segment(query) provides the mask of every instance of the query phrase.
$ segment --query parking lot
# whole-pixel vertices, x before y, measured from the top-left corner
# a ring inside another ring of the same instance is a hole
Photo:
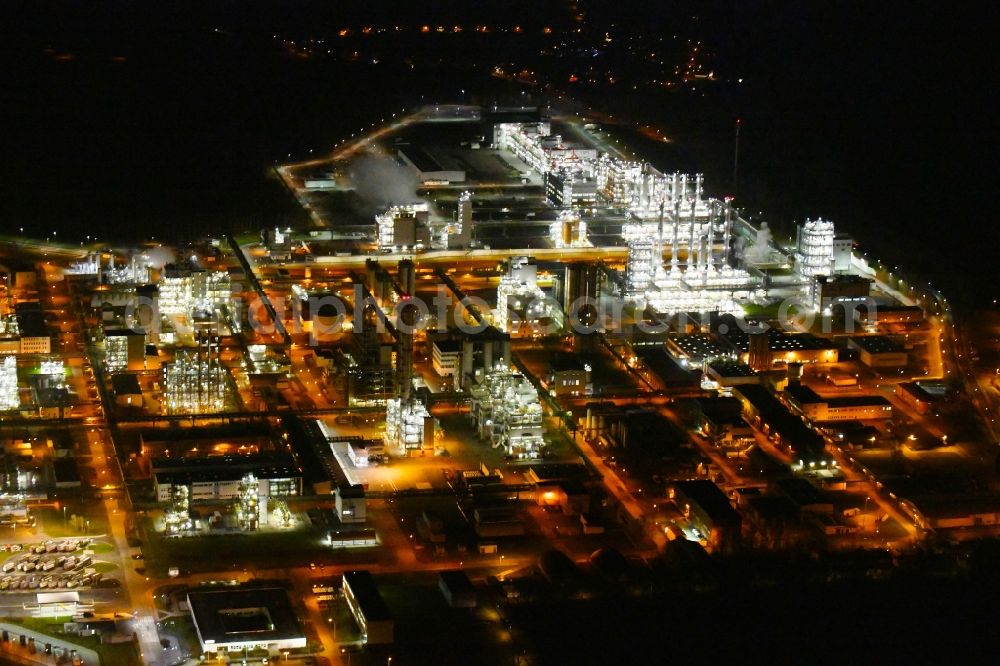
[[[0,553],[11,553],[0,569],[0,592],[22,592],[26,590],[80,589],[92,586],[103,578],[103,574],[94,567],[92,540],[80,539],[50,540],[42,543],[28,544],[0,544]]]

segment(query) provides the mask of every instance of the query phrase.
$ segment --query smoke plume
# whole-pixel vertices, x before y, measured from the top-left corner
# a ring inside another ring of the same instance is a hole
[[[411,203],[417,200],[416,191],[418,184],[418,178],[414,172],[390,158],[371,155],[365,155],[355,160],[349,169],[348,174],[356,193],[366,205],[376,210],[395,204]]]

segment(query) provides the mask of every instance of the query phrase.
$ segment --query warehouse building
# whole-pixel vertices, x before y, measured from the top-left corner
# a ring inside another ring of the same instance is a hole
[[[905,367],[908,362],[908,354],[899,343],[887,336],[860,336],[849,338],[849,347],[858,350],[859,359],[862,363],[871,368],[896,368]]]
[[[361,631],[362,642],[372,644],[388,644],[393,642],[394,620],[376,585],[373,577],[368,570],[346,571],[343,576],[343,592],[345,600]]]
[[[302,494],[302,473],[291,457],[283,454],[261,454],[257,455],[231,455],[185,458],[156,458],[152,463],[155,494],[159,502],[169,502],[173,496],[176,486],[189,486],[191,501],[230,501],[238,496],[240,483],[246,474],[253,474],[258,480],[260,497],[275,497],[298,496]]]
[[[785,398],[791,407],[812,421],[818,422],[839,421],[860,421],[891,418],[892,414],[892,405],[883,396],[844,396],[824,398],[807,386],[792,382],[785,390]]]
[[[740,538],[741,518],[720,488],[714,482],[704,479],[674,482],[667,493],[688,521],[698,541],[713,549],[723,549],[731,546]]]
[[[305,648],[308,641],[296,616],[286,591],[279,588],[228,588],[223,590],[190,591],[186,596],[201,649],[205,653],[265,649],[273,655],[285,650]]]

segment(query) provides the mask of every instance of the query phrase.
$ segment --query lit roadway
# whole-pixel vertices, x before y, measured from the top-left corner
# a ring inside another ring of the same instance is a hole
[[[86,436],[90,465],[94,471],[98,486],[101,490],[111,536],[116,546],[122,565],[123,586],[127,592],[132,606],[115,609],[134,614],[133,626],[145,664],[151,666],[161,663],[158,657],[163,651],[156,627],[156,609],[151,596],[143,593],[145,579],[134,571],[127,542],[125,522],[130,508],[127,497],[123,491],[124,485],[123,474],[107,428],[101,403],[97,402],[90,412],[92,416],[86,417],[86,422],[94,426],[88,429]],[[83,317],[79,309],[80,298],[73,298],[67,302],[67,312],[59,311],[63,315],[62,322],[74,328],[78,336],[82,336]],[[88,392],[96,396],[101,394],[103,387],[98,386],[89,359],[85,359],[83,376]],[[48,292],[48,299],[53,299],[52,288]],[[119,496],[124,500],[124,507],[119,503]]]
[[[952,318],[950,305],[940,293],[930,287],[927,294],[927,299],[934,302],[941,315],[929,318],[932,326],[928,347],[931,354],[929,371],[933,376],[940,377],[947,376],[951,370],[948,366],[949,361],[966,387],[969,400],[981,422],[989,441],[993,445],[1000,444],[1000,430],[996,421],[997,410],[986,388],[981,382],[972,359],[972,346],[966,329],[957,325]],[[906,304],[912,304],[916,302],[913,298],[886,284],[867,272],[862,271],[869,277],[876,280],[878,286]],[[855,265],[861,266],[856,260]]]
[[[132,606],[130,611],[134,616],[134,629],[138,638],[144,663],[150,666],[160,663],[158,656],[163,652],[156,626],[157,611],[151,592],[149,578],[135,572],[134,562],[130,559],[125,526],[127,512],[119,509],[117,500],[105,499],[105,505],[111,533],[123,560],[123,581],[128,591]]]
[[[640,524],[644,524],[645,512],[643,507],[612,468],[608,466],[604,459],[583,437],[575,436],[574,442],[576,446],[598,472],[605,487],[616,499],[633,520]],[[653,529],[646,531],[657,547],[662,547],[668,541],[662,531]]]
[[[133,596],[141,597],[142,609],[137,605],[136,612],[148,616],[146,606],[155,617],[154,597],[157,593],[157,587],[164,584],[194,587],[203,582],[235,579],[241,581],[287,579],[292,582],[294,599],[301,600],[309,613],[323,649],[321,655],[335,662],[341,659],[339,648],[345,642],[335,640],[333,627],[324,621],[323,613],[312,591],[312,584],[357,568],[356,563],[343,565],[303,566],[276,568],[257,568],[250,571],[226,569],[179,576],[168,581],[146,579],[137,575],[134,589],[142,591]],[[430,573],[462,567],[471,577],[484,577],[488,575],[510,575],[520,569],[535,566],[538,556],[505,555],[467,563],[457,555],[429,562],[416,560],[410,548],[410,556],[393,549],[401,558],[392,564],[368,563],[363,567],[375,574],[396,573]],[[143,647],[144,657],[147,664],[156,663],[144,656],[162,652],[162,648],[156,640],[152,654]],[[155,636],[155,627],[150,620],[149,629]]]
[[[301,206],[307,211],[316,226],[325,227],[326,223],[304,198],[305,190],[304,179],[297,175],[298,170],[312,169],[350,158],[360,152],[376,145],[378,140],[416,122],[461,122],[475,119],[467,115],[440,116],[430,107],[424,107],[416,112],[396,118],[397,113],[390,114],[393,121],[378,128],[373,124],[369,132],[342,142],[327,156],[287,165],[279,166],[276,170],[286,187],[294,193]],[[456,110],[461,115],[463,107],[445,107]],[[467,107],[466,114],[474,107]]]
[[[335,148],[331,154],[325,157],[288,165],[277,167],[276,171],[289,191],[293,193],[301,207],[308,212],[314,224],[319,227],[327,227],[327,224],[305,198],[307,192],[302,178],[297,175],[298,170],[311,169],[346,159],[367,148],[380,138],[422,119],[419,113],[402,117],[398,120],[352,140],[343,142]]]

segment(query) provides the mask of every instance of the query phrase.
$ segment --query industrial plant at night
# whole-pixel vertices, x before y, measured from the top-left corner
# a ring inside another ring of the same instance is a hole
[[[179,55],[147,22],[134,40],[88,43],[61,29],[40,47],[43,22],[15,37],[49,92],[94,78],[123,106],[111,132],[59,144],[69,161],[99,140],[123,163],[103,184],[84,168],[71,188],[53,160],[50,196],[5,196],[0,208],[0,636],[0,663],[109,665],[710,663],[826,661],[976,663],[997,581],[1000,314],[961,281],[996,289],[980,247],[947,249],[952,238],[995,248],[986,231],[962,232],[969,215],[919,220],[921,178],[943,201],[958,198],[938,173],[918,175],[901,198],[892,171],[831,166],[837,143],[797,166],[816,131],[877,163],[889,148],[842,137],[824,109],[864,98],[875,58],[856,63],[840,43],[833,65],[815,55],[830,48],[790,41],[778,60],[735,25],[771,25],[748,8],[651,8],[644,19],[586,0],[518,6],[516,17],[489,0],[489,10],[446,2],[420,7],[307,5],[310,19],[210,8],[211,22],[176,23],[207,55]],[[800,24],[844,32],[831,10],[798,8]],[[154,85],[199,86],[169,114]],[[810,77],[830,76],[830,91],[788,69],[799,48]],[[178,112],[234,112],[208,129]],[[154,150],[126,139],[145,125],[158,128]],[[75,113],[103,116],[111,103],[95,96]],[[108,203],[106,219],[89,218],[89,199]],[[39,176],[19,152],[26,189]],[[38,135],[55,132],[52,117],[41,114]],[[184,153],[187,133],[198,138],[197,158]],[[757,74],[782,71],[787,90]],[[874,223],[858,210],[892,211]]]

